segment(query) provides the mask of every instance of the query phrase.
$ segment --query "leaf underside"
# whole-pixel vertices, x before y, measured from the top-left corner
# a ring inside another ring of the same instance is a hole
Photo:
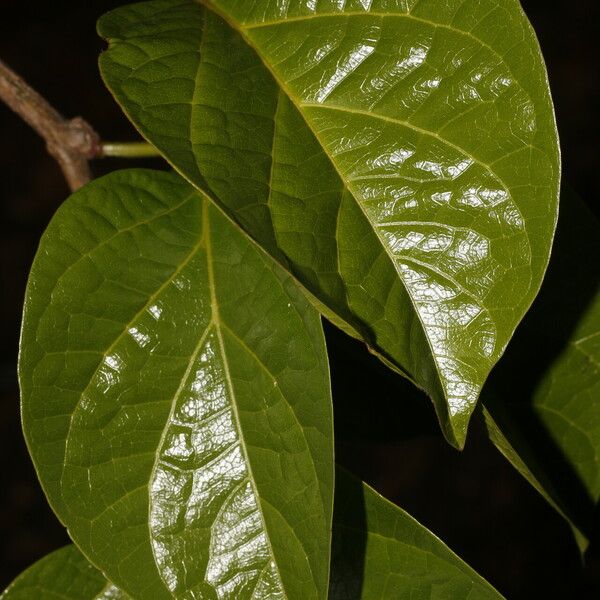
[[[43,237],[29,279],[25,305],[20,362],[24,432],[41,481],[52,506],[84,553],[115,583],[135,598],[326,598],[333,491],[332,415],[327,360],[319,316],[289,276],[224,217],[204,196],[174,174],[135,170],[113,173],[86,186],[61,206]]]
[[[537,292],[546,266],[556,219],[559,176],[558,144],[546,74],[535,36],[516,0],[325,1],[215,0],[207,8],[190,0],[160,0],[116,9],[99,20],[99,33],[111,43],[99,62],[105,81],[135,125],[189,181],[206,189],[221,206],[316,297],[324,314],[365,342],[433,398],[445,435],[460,448],[481,387]]]

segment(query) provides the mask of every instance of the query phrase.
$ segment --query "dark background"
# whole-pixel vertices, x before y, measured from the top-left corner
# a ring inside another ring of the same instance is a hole
[[[566,524],[492,446],[476,421],[464,452],[455,452],[442,439],[428,401],[399,405],[403,388],[396,378],[367,353],[364,348],[327,327],[328,342],[332,351],[332,375],[335,401],[338,460],[419,519],[510,599],[557,598],[600,598],[600,536],[596,533],[583,568]],[[68,191],[59,169],[34,133],[0,103],[0,451],[3,481],[0,490],[0,589],[29,564],[68,541],[67,536],[47,506],[27,454],[20,427],[16,375],[17,344],[25,282],[40,235]],[[105,0],[89,0],[85,2],[0,0],[0,57],[13,67],[66,116],[83,115],[106,140],[125,140],[137,137],[101,83],[95,61],[104,43],[95,35],[95,20],[101,13],[124,2]],[[570,3],[524,0],[523,5],[540,39],[549,70],[563,152],[564,176],[598,216],[597,176],[600,75],[596,53],[600,25],[598,0],[574,0]],[[133,164],[124,160],[106,159],[93,165],[96,175]],[[163,167],[162,161],[136,161],[134,165]],[[377,390],[367,386],[366,381],[377,381]]]

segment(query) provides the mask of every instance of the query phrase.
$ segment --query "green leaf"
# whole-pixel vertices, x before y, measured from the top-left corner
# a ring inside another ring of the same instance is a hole
[[[329,600],[388,600],[392,598],[409,598],[413,600],[501,599],[501,595],[458,557],[439,539],[405,512],[385,499],[367,485],[338,468],[336,472],[336,497],[334,513],[334,530],[330,591]]]
[[[333,486],[332,410],[325,347],[319,316],[290,277],[198,192],[174,174],[137,170],[114,173],[90,184],[65,201],[43,236],[30,276],[26,296],[20,362],[23,420],[27,442],[48,499],[79,548],[117,585],[136,598],[324,598],[327,590]]]
[[[585,548],[592,525],[593,513],[600,496],[600,413],[597,400],[600,396],[600,265],[600,224],[577,196],[565,189],[561,198],[561,212],[552,259],[540,293],[531,311],[507,352],[494,371],[484,394],[485,416],[491,438],[510,461],[570,521],[581,550]]]
[[[339,467],[336,472],[336,499],[333,526],[333,549],[329,600],[370,600],[409,597],[413,600],[498,599],[503,597],[449,549],[441,541],[404,511],[392,504],[364,483]],[[76,600],[103,600],[127,598],[125,594],[105,579],[79,552],[73,545],[51,554],[37,563],[20,576],[11,586],[2,600],[30,599],[34,595],[41,600],[67,597]],[[49,596],[38,596],[41,590],[47,591]]]
[[[229,22],[191,0],[160,0],[116,9],[99,20],[99,31],[111,44],[99,61],[105,82],[139,130],[188,180],[206,189],[266,249],[311,291],[328,318],[361,339],[431,396],[448,440],[461,448],[482,385],[537,292],[546,267],[556,219],[559,176],[558,143],[545,69],[534,34],[517,0],[330,1],[214,0],[208,4]]]
[[[70,545],[53,552],[35,563],[15,579],[0,597],[0,600],[128,600],[128,596],[111,583],[96,569],[88,562],[75,546]]]

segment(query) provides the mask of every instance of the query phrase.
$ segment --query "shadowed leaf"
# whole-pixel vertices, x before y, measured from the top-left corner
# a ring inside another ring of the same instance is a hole
[[[497,600],[503,597],[458,557],[434,535],[405,512],[385,499],[364,483],[338,468],[336,472],[336,500],[334,514],[334,530],[330,591],[329,600],[388,600],[392,598],[409,598],[413,600],[454,600],[466,598],[470,600]]]
[[[600,316],[600,224],[581,200],[567,189],[562,193],[560,218],[551,263],[539,296],[507,352],[494,371],[484,394],[486,423],[492,439],[501,451],[546,498],[570,521],[581,549],[585,549],[592,525],[593,513],[600,496]]]

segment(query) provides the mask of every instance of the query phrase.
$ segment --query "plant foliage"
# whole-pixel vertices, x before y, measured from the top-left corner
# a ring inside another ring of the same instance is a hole
[[[578,200],[565,192],[555,252],[541,295],[500,361],[515,331],[538,292],[548,264],[558,212],[560,170],[558,141],[545,67],[533,32],[517,0],[211,0],[155,0],[122,7],[100,18],[98,30],[110,45],[100,58],[101,75],[130,120],[177,172],[125,170],[97,179],[66,199],[44,234],[30,274],[25,303],[19,367],[25,437],[47,499],[75,542],[36,563],[13,583],[1,598],[155,599],[258,600],[490,599],[502,596],[414,519],[334,464],[332,393],[320,315],[364,343],[393,371],[428,393],[448,442],[461,449],[480,394],[489,435],[503,454],[569,522],[583,551],[587,542],[592,511],[600,495],[600,415],[593,400],[600,390],[600,303],[597,293],[598,267],[585,258],[599,254],[598,225]]]

